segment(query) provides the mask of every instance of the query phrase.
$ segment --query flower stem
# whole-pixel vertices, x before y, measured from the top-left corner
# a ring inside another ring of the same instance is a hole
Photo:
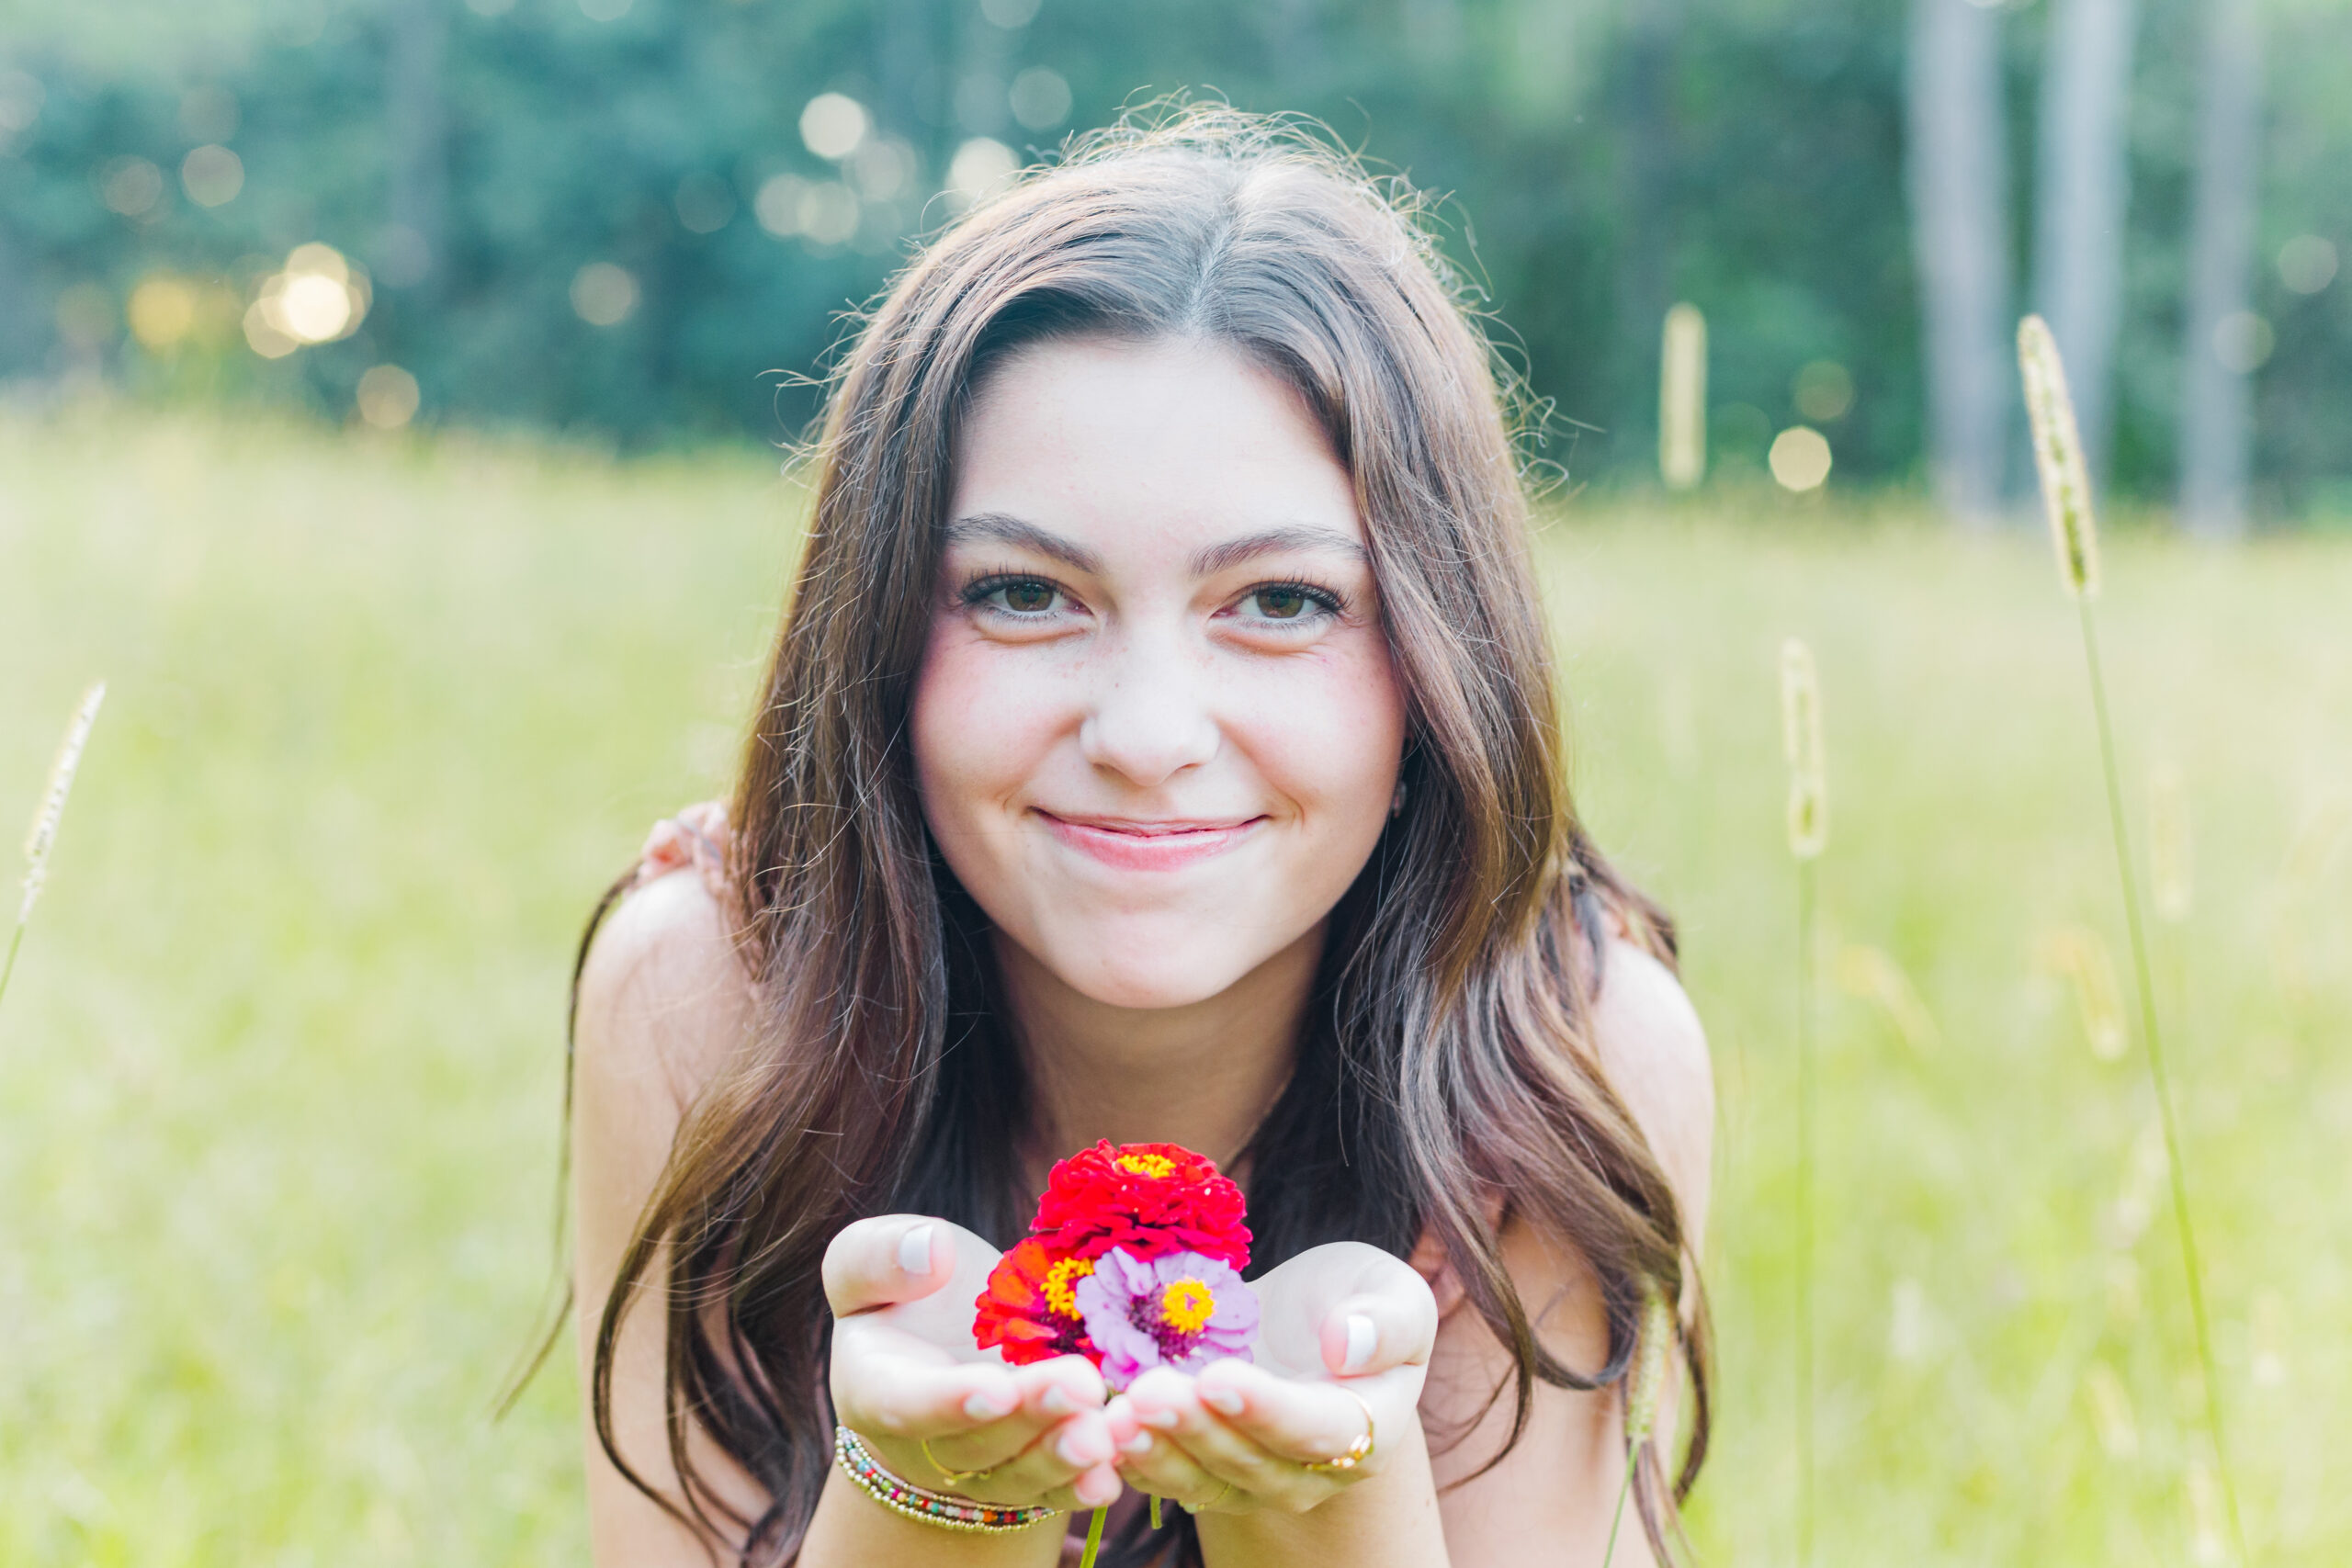
[[[1795,1281],[1797,1328],[1795,1338],[1795,1393],[1797,1488],[1797,1568],[1808,1568],[1813,1559],[1815,1470],[1814,1436],[1814,1359],[1815,1338],[1813,1291],[1814,1212],[1815,1012],[1815,862],[1808,857],[1797,863],[1797,934]]]
[[[1149,1521],[1151,1529],[1158,1532],[1162,1527],[1162,1499],[1156,1494],[1149,1495]]]
[[[2238,1562],[2247,1562],[2235,1488],[2225,1446],[2220,1393],[2178,1133],[2161,1036],[2121,795],[2120,777],[2091,605],[2086,596],[2077,603],[2119,874],[2134,968],[2144,1039],[2166,1147],[2172,1208],[2184,1264],[2211,1432]]]
[[[1080,1568],[1093,1568],[1101,1547],[1107,1518],[1107,1506],[1095,1509],[1090,1523]]]

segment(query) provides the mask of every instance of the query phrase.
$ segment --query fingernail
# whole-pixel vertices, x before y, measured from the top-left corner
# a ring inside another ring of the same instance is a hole
[[[1120,1491],[1120,1483],[1115,1476],[1102,1476],[1096,1472],[1091,1472],[1079,1479],[1073,1489],[1080,1501],[1090,1506],[1105,1506],[1116,1500]]]
[[[1121,1451],[1128,1455],[1138,1457],[1150,1453],[1157,1440],[1149,1431],[1139,1431],[1121,1446]]]
[[[985,1391],[973,1393],[964,1402],[963,1408],[967,1415],[975,1419],[992,1419],[1010,1414],[1017,1404],[1017,1400],[1009,1401],[1001,1393],[993,1393]]]
[[[1046,1413],[1057,1416],[1073,1414],[1078,1407],[1065,1391],[1057,1384],[1047,1388],[1039,1399],[1039,1407]]]
[[[1080,1434],[1073,1432],[1066,1434],[1056,1442],[1055,1451],[1064,1462],[1074,1467],[1083,1467],[1094,1464],[1099,1457],[1092,1452],[1092,1444],[1081,1442]]]
[[[1352,1374],[1360,1371],[1370,1363],[1376,1348],[1377,1338],[1376,1328],[1372,1319],[1363,1314],[1350,1314],[1346,1320],[1346,1344],[1343,1360],[1340,1370],[1343,1374]]]
[[[927,1275],[931,1270],[932,1246],[935,1226],[922,1224],[902,1235],[898,1247],[898,1262],[903,1272],[917,1276]]]
[[[1180,1418],[1176,1411],[1164,1409],[1153,1411],[1138,1411],[1137,1420],[1143,1425],[1161,1430],[1173,1430],[1179,1424]]]
[[[1239,1391],[1227,1388],[1214,1388],[1201,1392],[1202,1402],[1220,1413],[1228,1416],[1238,1416],[1246,1404]]]

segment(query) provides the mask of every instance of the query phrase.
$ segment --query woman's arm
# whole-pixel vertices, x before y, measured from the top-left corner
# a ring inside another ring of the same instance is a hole
[[[1624,1455],[1619,1391],[1587,1393],[1537,1384],[1527,1428],[1516,1447],[1491,1471],[1439,1494],[1452,1568],[1600,1568],[1623,1472]],[[1701,1247],[1707,1205],[1714,1108],[1712,1070],[1703,1031],[1678,980],[1658,961],[1625,942],[1610,946],[1594,1021],[1602,1068],[1640,1126],[1677,1197],[1687,1244],[1695,1255]],[[1441,1328],[1421,1409],[1439,1451],[1431,1463],[1441,1489],[1479,1470],[1507,1438],[1512,1413],[1510,1391],[1480,1414],[1489,1394],[1511,1375],[1511,1358],[1473,1311],[1449,1311]],[[1545,1346],[1571,1367],[1598,1368],[1607,1357],[1607,1327],[1594,1275],[1579,1252],[1513,1224],[1502,1236],[1505,1263]],[[1648,1568],[1653,1559],[1630,1500],[1611,1568]],[[1673,1379],[1658,1417],[1661,1435],[1674,1431]]]
[[[598,933],[582,976],[575,1039],[571,1168],[575,1224],[575,1319],[583,1393],[590,1388],[596,1337],[611,1285],[687,1108],[724,1062],[752,1018],[751,988],[730,944],[722,909],[697,875],[662,874],[625,897]],[[678,1478],[670,1460],[663,1410],[665,1312],[658,1288],[665,1262],[656,1258],[645,1294],[624,1317],[614,1352],[612,1420],[616,1445],[633,1470],[682,1506]],[[706,1568],[712,1561],[702,1540],[628,1483],[584,1421],[592,1539],[596,1562],[614,1568]],[[697,1468],[738,1512],[755,1517],[766,1505],[763,1490],[697,1432],[691,1449]]]

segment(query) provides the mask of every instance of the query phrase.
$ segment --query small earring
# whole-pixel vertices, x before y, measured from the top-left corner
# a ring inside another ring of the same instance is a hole
[[[1407,799],[1407,785],[1401,780],[1396,785],[1393,795],[1389,814],[1392,819],[1400,816]]]

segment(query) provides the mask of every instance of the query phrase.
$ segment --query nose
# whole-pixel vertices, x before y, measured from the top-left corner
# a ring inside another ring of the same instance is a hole
[[[1134,787],[1148,789],[1162,785],[1188,768],[1203,765],[1217,755],[1222,734],[1207,701],[1207,674],[1187,652],[1154,637],[1133,637],[1098,667],[1096,682],[1079,736],[1081,753],[1091,766],[1114,773]]]

